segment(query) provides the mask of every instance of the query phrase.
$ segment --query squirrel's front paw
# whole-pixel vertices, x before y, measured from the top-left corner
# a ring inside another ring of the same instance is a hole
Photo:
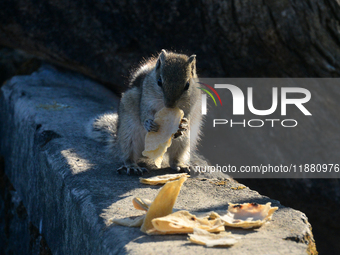
[[[151,119],[147,119],[146,121],[145,119],[144,125],[145,129],[149,132],[157,132],[159,129],[159,124],[158,124]]]
[[[180,124],[179,123],[179,128],[177,132],[174,135],[174,139],[175,139],[181,136],[182,134],[183,136],[183,132],[187,130],[188,126],[188,119],[186,118],[182,118]]]

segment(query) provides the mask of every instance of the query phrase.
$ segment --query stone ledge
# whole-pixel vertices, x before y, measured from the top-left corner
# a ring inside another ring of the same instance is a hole
[[[157,236],[146,236],[137,229],[110,225],[110,218],[139,214],[132,207],[131,199],[135,196],[153,199],[160,188],[141,185],[136,176],[118,175],[115,170],[117,166],[116,160],[104,154],[99,144],[85,137],[85,123],[98,114],[117,109],[118,98],[110,92],[94,82],[74,74],[62,73],[50,66],[43,66],[40,70],[29,76],[15,76],[1,88],[0,109],[0,124],[1,145],[0,154],[5,157],[6,173],[26,208],[29,221],[38,226],[53,254],[190,254],[210,254],[226,251],[231,254],[300,254],[313,253],[314,243],[309,223],[305,215],[298,211],[281,206],[279,202],[263,196],[247,188],[237,190],[232,188],[240,185],[232,180],[227,180],[222,186],[216,185],[217,180],[194,178],[188,179],[181,191],[174,207],[191,211],[207,211],[227,208],[228,203],[251,202],[265,203],[270,202],[280,208],[274,215],[270,223],[256,230],[232,230],[232,232],[244,235],[238,244],[226,250],[189,244],[186,240],[187,235]]]

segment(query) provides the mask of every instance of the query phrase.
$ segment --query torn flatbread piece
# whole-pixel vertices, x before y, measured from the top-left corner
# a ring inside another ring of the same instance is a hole
[[[186,173],[181,173],[177,174],[172,174],[160,175],[148,178],[143,178],[141,177],[139,178],[141,183],[151,185],[156,185],[165,184],[166,182],[174,180],[179,179],[184,176],[189,177],[191,176]]]
[[[218,218],[213,220],[210,220],[206,218],[197,218],[195,215],[191,214],[187,211],[178,211],[168,215],[164,217],[156,218],[151,221],[157,233],[155,231],[151,231],[148,233],[157,234],[176,234],[193,233],[193,228],[198,228],[206,230],[209,232],[221,232],[225,230],[224,225],[222,220]]]
[[[166,183],[159,192],[155,199],[152,203],[147,212],[145,219],[141,228],[141,231],[145,233],[150,230],[154,228],[151,221],[155,218],[162,217],[172,213],[173,207],[174,205],[183,183],[186,181],[187,177],[184,176],[177,180]]]
[[[197,228],[194,228],[193,234],[189,234],[189,236],[188,240],[193,243],[204,245],[207,247],[229,247],[237,243],[237,239],[241,239],[238,237],[233,236],[230,232],[222,232],[218,234],[212,234],[205,230]]]
[[[112,222],[118,225],[120,225],[130,227],[141,227],[145,218],[145,215],[140,215],[142,216],[136,216],[124,218],[118,219],[111,219]]]
[[[134,197],[136,198],[133,198],[132,202],[135,209],[139,210],[148,211],[149,208],[152,202],[152,201],[148,199],[143,199],[138,197]]]
[[[174,134],[178,131],[180,122],[184,115],[183,111],[178,108],[164,108],[163,108],[155,114],[154,122],[159,123],[159,130],[156,132],[148,132],[145,138],[145,149],[142,153],[142,155],[154,160],[156,166],[160,169],[163,157],[167,150],[167,148],[171,146],[171,141]]]
[[[227,214],[219,216],[224,221],[225,226],[241,228],[247,229],[252,228],[261,227],[265,223],[270,220],[273,214],[279,207],[271,207],[271,203],[269,201],[267,204],[263,205],[255,203],[234,204],[230,203],[228,209]]]

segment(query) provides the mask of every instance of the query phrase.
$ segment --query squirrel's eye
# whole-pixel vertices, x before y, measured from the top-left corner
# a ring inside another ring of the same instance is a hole
[[[189,88],[189,84],[190,86],[189,80],[186,84],[185,88],[184,89],[184,90],[188,90]]]
[[[162,81],[161,77],[160,77],[157,82],[158,86],[162,87]]]

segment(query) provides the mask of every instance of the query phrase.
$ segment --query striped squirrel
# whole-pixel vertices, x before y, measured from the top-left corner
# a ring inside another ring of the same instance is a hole
[[[184,111],[184,117],[180,123],[178,132],[175,135],[171,145],[167,151],[170,167],[180,172],[189,172],[192,168],[190,160],[190,148],[196,148],[200,133],[202,118],[200,109],[201,105],[201,91],[195,87],[193,78],[197,78],[196,69],[196,55],[188,56],[162,50],[158,57],[149,59],[132,73],[128,90],[123,94],[119,106],[118,115],[113,113],[106,113],[96,118],[90,123],[89,136],[94,139],[105,142],[109,151],[119,156],[123,164],[117,171],[120,173],[124,170],[129,174],[132,172],[139,174],[143,174],[147,169],[139,166],[137,163],[141,159],[147,132],[157,132],[159,125],[153,121],[155,113],[164,107],[172,108],[177,107]]]

